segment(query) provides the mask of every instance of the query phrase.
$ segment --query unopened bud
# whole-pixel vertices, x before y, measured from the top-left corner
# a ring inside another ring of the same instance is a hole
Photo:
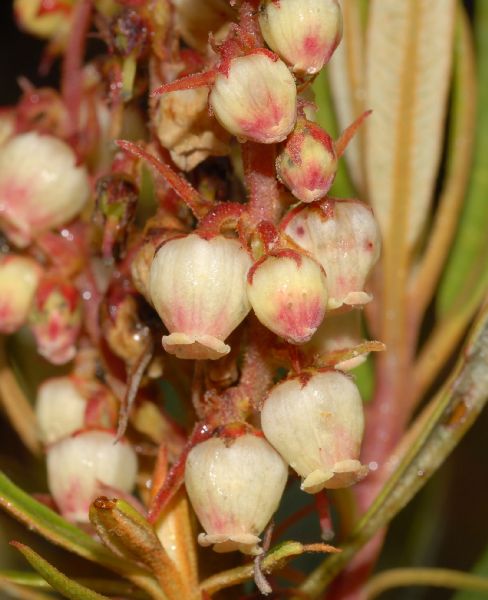
[[[291,212],[282,224],[284,232],[297,244],[320,262],[327,275],[329,299],[328,308],[332,310],[344,305],[361,305],[371,301],[371,295],[363,290],[369,274],[379,257],[381,243],[378,225],[370,208],[365,204],[356,200],[338,200],[328,199],[302,206]]]
[[[232,437],[214,437],[199,444],[192,449],[186,462],[185,483],[192,505],[206,532],[199,535],[198,540],[203,547],[213,545],[215,551],[224,552],[239,550],[246,554],[256,555],[261,553],[259,534],[262,532],[278,507],[288,477],[288,469],[284,461],[263,437],[254,433],[245,433]]]
[[[26,322],[41,275],[42,271],[38,264],[32,259],[11,254],[0,258],[0,334],[9,334],[18,330]]]
[[[150,296],[153,304],[170,333],[162,339],[164,350],[181,358],[200,359],[215,359],[228,353],[231,348],[223,342],[251,310],[246,291],[246,274],[251,265],[250,257],[238,241],[219,236],[206,240],[195,233],[187,236],[171,239],[158,250],[151,265],[149,286]]]
[[[51,444],[75,432],[83,427],[87,404],[85,399],[76,383],[76,378],[66,377],[51,378],[42,383],[38,390],[36,402],[36,419],[42,443]]]
[[[293,71],[300,75],[312,75],[318,73],[329,60],[340,41],[342,36],[342,24],[341,11],[337,0],[263,0],[260,7],[259,22],[263,36],[268,46],[290,65]]]
[[[332,138],[318,125],[304,118],[300,118],[295,129],[286,141],[285,146],[278,156],[276,164],[278,177],[287,186],[294,196],[303,202],[311,202],[324,197],[329,190],[334,180],[337,169],[337,159]]]
[[[273,143],[283,141],[292,130],[296,119],[296,86],[292,75],[284,63],[276,56],[271,53],[259,52],[231,59],[226,73],[218,73],[209,98],[210,105],[218,121],[231,133],[241,139],[264,143]]]
[[[127,494],[131,491],[135,483],[137,472],[137,457],[131,446],[123,440],[116,443],[116,434],[109,431],[86,430],[64,439],[49,447],[47,453],[48,487],[62,515],[70,521],[88,522],[89,507],[92,501],[103,492],[103,485]]]
[[[364,426],[363,406],[359,392],[353,381],[347,375],[333,370],[287,379],[272,388],[264,404],[261,415],[261,424],[266,437],[298,474],[303,478],[302,489],[309,493],[315,493],[324,488],[332,489],[346,487],[355,483],[366,475],[367,469],[358,461]]]
[[[90,191],[88,176],[84,167],[76,166],[76,156],[67,144],[57,138],[32,132],[15,136],[6,142],[0,149],[0,226],[17,245],[26,246],[36,234],[68,222],[80,212],[88,198]]]
[[[289,342],[295,344],[300,344],[309,340],[322,321],[325,313],[327,302],[327,283],[324,271],[316,261],[304,254],[289,249],[263,256],[249,271],[247,291],[251,305],[258,319],[269,329]]]
[[[37,290],[34,303],[29,318],[29,324],[36,339],[38,351],[41,355],[53,364],[63,364],[74,358],[76,351],[76,342],[81,329],[82,320],[81,303],[77,289],[68,281],[55,278],[46,278],[41,281]]]

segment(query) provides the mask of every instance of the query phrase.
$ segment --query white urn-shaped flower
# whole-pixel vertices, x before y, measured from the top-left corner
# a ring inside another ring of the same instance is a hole
[[[353,306],[367,304],[373,297],[363,289],[369,275],[379,257],[381,243],[378,225],[369,206],[357,200],[328,199],[301,206],[289,213],[282,224],[283,231],[299,246],[308,252],[319,261],[326,273],[327,277],[329,298],[328,310],[339,308],[344,304]]]
[[[220,124],[231,133],[241,139],[254,141],[260,143],[276,143],[284,140],[293,128],[296,118],[297,93],[294,78],[283,61],[269,51],[259,51],[240,57],[233,58],[225,72],[218,72],[209,97],[210,106]]]
[[[135,484],[137,472],[137,458],[134,450],[127,441],[121,440],[116,443],[116,433],[105,430],[84,430],[67,437],[48,447],[47,458],[48,487],[62,515],[68,520],[78,522],[88,522],[89,507],[92,501],[103,492],[105,486],[124,493],[129,493]]]
[[[0,334],[10,334],[16,331],[26,322],[42,273],[42,269],[32,258],[9,254],[0,257]]]
[[[64,376],[48,379],[39,386],[36,401],[36,419],[39,432],[42,442],[46,444],[51,444],[81,429],[84,425],[87,402],[78,385],[75,377]]]
[[[20,246],[27,246],[37,234],[68,222],[80,212],[88,199],[90,191],[89,179],[85,167],[77,165],[75,153],[65,142],[52,136],[31,132],[14,136],[0,148],[0,226],[14,243]]]
[[[170,333],[162,339],[164,350],[181,358],[198,359],[216,359],[228,353],[230,348],[224,341],[246,316],[250,309],[246,291],[246,274],[252,263],[246,251],[238,241],[219,235],[206,240],[195,233],[185,236],[171,239],[162,245],[153,259],[150,271],[149,286],[150,297],[154,306]]]
[[[302,490],[314,494],[324,488],[340,488],[349,486],[355,483],[366,475],[368,469],[359,462],[359,456],[364,426],[364,419],[362,401],[357,387],[350,377],[339,371],[330,370],[321,372],[307,373],[284,380],[273,387],[264,403],[261,415],[261,425],[266,438],[280,453],[287,462],[302,478]]]
[[[340,41],[342,36],[342,22],[341,11],[337,0],[262,0],[259,15],[259,23],[264,38],[269,47],[291,66],[292,70],[300,75],[311,75],[319,72],[329,60]]]
[[[262,552],[259,535],[264,529],[278,507],[288,477],[288,467],[281,457],[264,438],[261,433],[244,426],[237,429],[233,427],[195,446],[190,452],[186,463],[185,484],[193,507],[205,531],[199,535],[198,540],[203,547],[213,545],[214,551],[223,552],[238,550],[246,554],[256,555]]]

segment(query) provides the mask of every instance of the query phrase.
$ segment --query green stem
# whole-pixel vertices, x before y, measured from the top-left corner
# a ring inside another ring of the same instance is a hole
[[[380,573],[371,579],[368,583],[365,591],[367,600],[372,600],[384,592],[392,588],[399,587],[422,586],[428,586],[453,589],[459,589],[480,592],[488,592],[488,578],[484,578],[459,571],[444,569],[428,568],[400,568],[386,571]]]

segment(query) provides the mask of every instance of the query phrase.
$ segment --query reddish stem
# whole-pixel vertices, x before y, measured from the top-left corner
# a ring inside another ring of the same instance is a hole
[[[249,210],[252,221],[257,225],[260,221],[265,220],[277,224],[281,215],[281,206],[275,170],[276,148],[275,144],[261,144],[249,141],[241,146],[244,166],[245,178],[249,196]]]
[[[61,92],[69,115],[68,130],[68,136],[70,137],[77,133],[79,126],[79,114],[82,96],[83,77],[82,75],[84,54],[86,42],[86,36],[88,32],[92,7],[92,0],[81,0],[76,3],[74,8],[70,33],[62,67]]]
[[[174,496],[181,486],[184,480],[184,476],[186,460],[191,449],[197,444],[211,437],[213,431],[205,424],[197,423],[194,428],[179,458],[172,466],[168,473],[163,485],[155,494],[148,511],[148,519],[150,523],[155,523],[158,519],[164,509]]]
[[[168,183],[191,210],[197,219],[202,219],[214,205],[197,192],[189,182],[176,172],[168,165],[152,155],[140,146],[131,142],[124,140],[116,140],[116,144],[123,150],[128,153],[144,160],[148,163],[160,174],[161,174]]]
[[[323,539],[327,541],[331,540],[334,536],[334,531],[331,516],[328,496],[324,490],[314,495],[315,503],[319,517],[319,521]]]
[[[360,115],[355,121],[344,130],[335,143],[335,148],[338,159],[342,156],[348,145],[364,121],[372,112],[372,110],[367,110]]]
[[[201,87],[213,85],[216,75],[216,70],[211,70],[205,72],[188,75],[169,83],[164,84],[152,91],[150,95],[152,97],[158,96],[167,93],[177,91],[193,89]]]

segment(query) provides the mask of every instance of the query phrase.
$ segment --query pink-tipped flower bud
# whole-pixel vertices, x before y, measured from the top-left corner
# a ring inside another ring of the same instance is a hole
[[[185,484],[193,507],[206,533],[201,533],[197,539],[202,546],[212,546],[216,552],[226,552],[238,550],[246,554],[256,555],[261,553],[259,534],[262,532],[278,507],[288,477],[288,468],[284,461],[263,437],[255,432],[244,432],[240,435],[214,437],[195,446],[190,452],[186,463]]]
[[[209,99],[210,105],[217,119],[226,130],[241,139],[264,143],[276,143],[284,140],[292,130],[296,119],[296,87],[294,79],[286,65],[276,56],[271,53],[258,52],[232,59],[226,72],[217,74]]]
[[[305,254],[290,250],[283,250],[262,257],[249,271],[247,290],[249,300],[256,315],[263,325],[290,343],[299,344],[307,342],[318,328],[324,317],[327,304],[327,282],[324,270],[316,261]]]
[[[299,207],[290,213],[283,223],[284,232],[297,244],[320,262],[327,275],[329,299],[328,308],[332,310],[344,305],[362,305],[368,303],[372,297],[363,290],[369,274],[379,257],[381,244],[379,228],[371,210],[366,204],[356,200],[327,199]]]
[[[0,149],[0,226],[16,245],[25,246],[39,233],[67,222],[79,213],[87,201],[90,191],[88,176],[84,167],[76,165],[76,157],[71,148],[64,142],[54,137],[31,132],[15,136],[6,142]]]
[[[36,339],[38,351],[41,355],[53,364],[63,364],[73,359],[76,353],[76,345],[82,324],[82,318],[81,301],[77,290],[72,284],[65,280],[50,277],[42,280],[38,287],[32,309],[29,315],[29,324]]]
[[[49,379],[42,383],[38,390],[36,402],[36,418],[41,440],[46,444],[51,444],[75,432],[84,426],[85,412],[87,405],[85,398],[76,384],[76,380],[71,377],[66,376]]]
[[[24,324],[27,319],[40,278],[42,271],[38,264],[32,259],[11,254],[0,258],[0,334],[9,334],[15,332]]]
[[[338,371],[331,370],[287,379],[272,388],[264,404],[261,415],[262,428],[268,441],[276,448],[289,464],[303,479],[301,489],[309,493],[316,493],[324,488],[334,489],[350,486],[366,476],[367,470],[359,461],[359,456],[364,426],[364,419],[362,401],[356,385],[348,376]]]
[[[137,457],[129,443],[123,440],[116,443],[116,434],[109,431],[85,430],[58,442],[48,448],[47,459],[48,487],[61,513],[66,519],[76,522],[88,522],[89,507],[92,501],[103,492],[103,486],[128,494],[135,484],[137,472]]]
[[[259,23],[264,38],[269,47],[291,66],[292,70],[300,75],[312,75],[318,73],[329,60],[340,41],[342,36],[342,22],[341,11],[337,0],[263,0],[260,7],[259,16]]]
[[[303,349],[309,355],[322,358],[333,353],[350,350],[359,345],[365,341],[361,329],[361,314],[359,310],[352,310],[344,313],[328,315],[311,339]],[[367,353],[336,363],[334,368],[344,371],[348,371],[357,367],[365,362],[367,358]]]
[[[216,359],[228,353],[230,348],[224,341],[246,316],[250,309],[246,291],[246,274],[251,265],[250,257],[238,241],[220,235],[207,240],[194,233],[184,237],[174,238],[163,244],[156,254],[151,265],[149,284],[150,297],[154,306],[171,334],[161,339],[166,351],[181,358],[196,359]]]
[[[337,171],[337,158],[332,138],[318,125],[304,118],[300,118],[294,130],[287,140],[283,149],[278,156],[276,163],[277,174],[282,183],[287,186],[294,196],[303,202],[311,202],[324,197],[332,185]]]

